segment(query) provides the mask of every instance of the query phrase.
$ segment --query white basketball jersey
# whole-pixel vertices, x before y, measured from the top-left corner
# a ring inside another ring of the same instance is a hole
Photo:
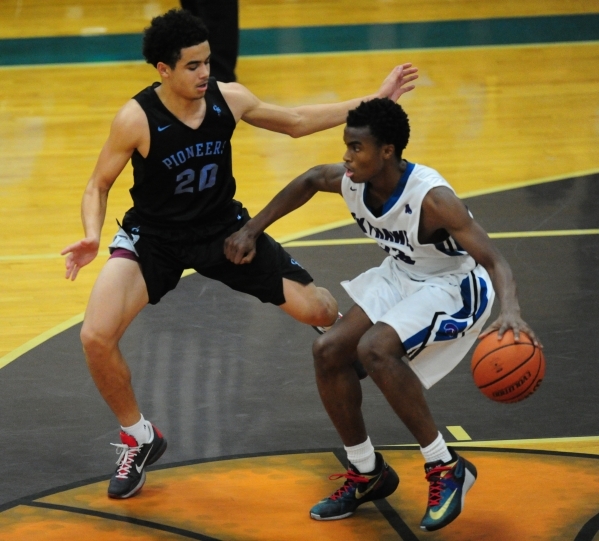
[[[342,180],[342,194],[351,213],[364,234],[370,237],[394,259],[395,264],[415,280],[423,280],[432,276],[470,272],[476,265],[475,260],[450,237],[441,243],[431,244],[419,244],[418,237],[422,202],[427,193],[433,188],[443,186],[453,190],[447,181],[440,176],[438,172],[431,168],[408,162],[408,167],[402,176],[393,195],[384,205],[381,216],[377,217],[369,210],[364,201],[367,183],[353,183],[345,174]]]

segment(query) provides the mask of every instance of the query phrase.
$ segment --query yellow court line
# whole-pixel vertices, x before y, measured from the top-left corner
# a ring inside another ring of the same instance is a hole
[[[599,229],[586,229],[584,230],[570,230],[540,231],[518,232],[489,233],[489,238],[514,238],[537,237],[567,236],[588,235],[594,235],[599,234]]]
[[[468,441],[473,440],[464,429],[460,426],[446,426],[446,428],[452,435],[456,440],[461,442],[464,441]]]
[[[584,437],[574,437],[552,438],[527,439],[511,440],[495,440],[458,442],[460,446],[473,447],[497,447],[515,445],[549,444],[578,443],[595,443],[599,445],[599,436],[588,436]],[[393,445],[385,445],[385,447],[419,447],[419,444],[395,444]]]
[[[43,333],[4,356],[0,358],[0,369],[46,340],[67,329],[83,320],[83,314],[79,314],[65,322]],[[599,234],[599,229],[589,229],[585,230],[569,230],[495,233],[488,234],[492,238],[515,238],[561,236],[590,235]],[[285,247],[309,247],[339,245],[375,244],[373,239],[361,237],[349,239],[332,239],[308,241],[282,241]],[[353,223],[351,219],[304,231],[297,235],[289,235],[284,238],[291,239],[318,233]],[[30,259],[38,259],[60,257],[53,254],[39,254],[26,256],[0,256],[0,261],[8,261]],[[181,275],[184,277],[195,273],[194,269],[188,269]]]
[[[286,247],[307,247],[322,246],[345,245],[354,245],[375,243],[376,241],[370,238],[366,237],[343,239],[331,239],[300,241],[295,239],[320,233],[355,223],[353,219],[348,219],[303,231],[297,234],[287,235],[277,240]],[[513,238],[522,238],[564,236],[595,235],[599,234],[599,229],[575,229],[571,230],[555,230],[503,232],[489,233],[489,237],[494,239]],[[0,262],[7,261],[20,261],[46,259],[63,258],[60,254],[31,254],[29,255],[14,255],[0,256]],[[110,252],[106,251],[105,253],[100,253],[101,256],[108,256]],[[185,271],[182,276],[186,276],[194,271],[189,272]]]
[[[81,313],[30,340],[21,346],[0,358],[0,369],[4,367],[22,355],[58,334],[83,321],[84,314]]]
[[[371,244],[376,243],[373,239],[365,237],[359,237],[361,238],[339,239],[331,239],[307,241],[294,241],[282,243],[284,247],[306,247],[321,246],[344,245]]]
[[[0,256],[0,262],[7,261],[25,261],[29,260],[52,259],[62,259],[65,257],[59,253],[49,253],[47,254],[37,254],[15,255],[8,255]],[[107,250],[102,252],[99,252],[97,257],[102,256],[106,257],[109,255],[109,251]]]
[[[489,237],[494,239],[511,238],[522,238],[541,237],[564,236],[591,235],[599,235],[599,229],[588,229],[584,230],[527,231],[513,232],[509,232],[489,233]],[[352,245],[373,243],[377,242],[373,239],[364,237],[359,238],[341,239],[330,239],[306,241],[293,241],[282,243],[285,247],[310,247],[340,245]]]

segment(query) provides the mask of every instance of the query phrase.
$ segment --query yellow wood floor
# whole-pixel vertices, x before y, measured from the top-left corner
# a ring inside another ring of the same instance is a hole
[[[537,46],[483,47],[332,54],[240,57],[237,78],[265,100],[287,105],[339,100],[374,91],[394,64],[411,61],[421,69],[417,89],[401,101],[411,117],[413,135],[406,154],[409,159],[438,168],[462,195],[599,170],[599,42]],[[79,214],[80,197],[116,110],[138,90],[156,78],[153,68],[141,63],[0,67],[0,318],[0,367],[58,327],[67,325],[83,313],[89,292],[104,258],[84,269],[75,283],[64,281],[60,249],[82,236]],[[369,2],[244,0],[240,1],[242,28],[297,25],[454,19],[459,18],[599,12],[599,0],[525,2],[508,0],[494,2],[379,0]],[[341,160],[341,127],[297,141],[240,124],[234,139],[235,165],[239,198],[255,213],[290,179],[316,163]],[[174,1],[61,0],[55,2],[16,0],[0,2],[0,38],[107,32],[139,32],[153,16],[179,4]],[[279,240],[300,235],[302,231],[348,219],[340,198],[322,195],[305,208],[272,227],[271,232]],[[103,239],[104,248],[115,231],[115,222],[129,206],[130,169],[126,169],[111,195]]]
[[[252,57],[239,58],[238,78],[264,100],[286,105],[335,101],[372,92],[395,64],[411,61],[421,69],[417,89],[401,101],[411,118],[412,137],[405,157],[437,168],[463,196],[599,171],[599,42],[568,44]],[[117,108],[156,77],[152,68],[140,62],[108,64],[0,67],[0,368],[18,358],[19,354],[81,318],[94,280],[107,255],[83,270],[75,283],[65,281],[60,250],[83,235],[78,212],[81,194]],[[172,532],[146,529],[140,521],[173,526],[223,539],[277,540],[284,539],[398,539],[371,503],[358,518],[329,524],[307,521],[304,510],[334,487],[325,477],[340,467],[331,453],[192,465],[149,473],[148,487],[135,499],[115,503],[105,498],[105,481],[39,499],[46,507],[19,506],[0,514],[1,539],[181,539]],[[588,479],[596,461],[589,458],[496,453],[473,449],[465,452],[487,473],[477,484],[462,519],[450,530],[426,535],[427,539],[506,541],[536,539],[572,539],[599,506],[596,476]],[[241,28],[450,20],[454,19],[599,13],[599,0],[498,0],[491,2],[461,0],[240,0]],[[141,32],[152,17],[178,5],[177,0],[1,0],[0,5],[0,38]],[[234,139],[234,160],[239,199],[255,213],[289,180],[314,164],[342,159],[341,127],[297,141],[240,124]],[[389,501],[413,531],[417,531],[425,496],[420,454],[413,449],[385,452],[388,461],[402,471],[402,485]],[[270,229],[280,241],[347,220],[347,211],[339,197],[323,195]],[[532,442],[503,442],[501,446],[599,455],[598,437]],[[131,171],[127,167],[111,194],[102,242],[104,250],[129,202]],[[121,516],[130,523],[103,520],[102,513]],[[509,479],[521,479],[516,493]]]

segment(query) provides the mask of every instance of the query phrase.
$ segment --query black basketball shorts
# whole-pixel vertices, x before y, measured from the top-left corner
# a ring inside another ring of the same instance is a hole
[[[156,304],[169,291],[176,287],[184,270],[193,269],[203,276],[222,282],[233,289],[256,297],[265,303],[271,303],[278,306],[284,303],[283,277],[306,285],[314,280],[307,271],[284,250],[282,246],[267,234],[261,234],[256,243],[256,255],[250,264],[237,265],[231,262],[224,256],[224,240],[239,229],[250,219],[246,209],[235,201],[234,213],[226,212],[227,218],[218,224],[171,229],[158,228],[141,224],[133,211],[127,212],[120,229],[109,248],[112,254],[116,248],[124,248],[136,254],[147,286],[150,304]]]

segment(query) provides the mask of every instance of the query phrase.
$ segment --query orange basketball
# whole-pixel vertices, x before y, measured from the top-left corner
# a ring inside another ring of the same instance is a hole
[[[501,340],[497,340],[497,331],[493,332],[480,341],[472,355],[471,368],[474,381],[483,394],[492,400],[504,403],[512,403],[520,401],[533,394],[542,382],[545,372],[545,360],[542,350],[534,345],[528,336],[520,331],[520,342],[514,342],[513,331],[509,330],[504,335]]]

